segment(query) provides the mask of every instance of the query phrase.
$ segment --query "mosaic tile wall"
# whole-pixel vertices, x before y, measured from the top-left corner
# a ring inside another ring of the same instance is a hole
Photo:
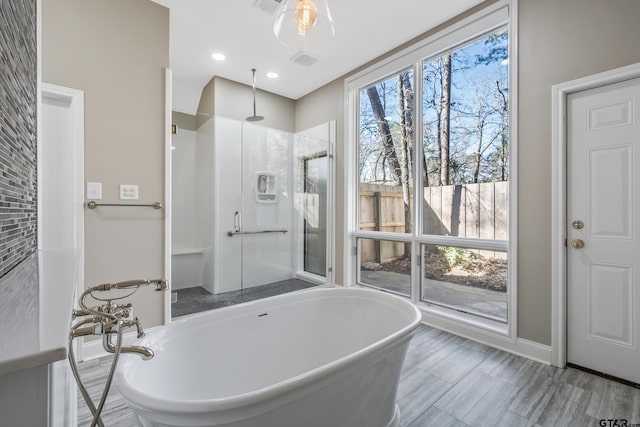
[[[37,250],[37,157],[37,47],[36,0],[0,0],[0,278]]]

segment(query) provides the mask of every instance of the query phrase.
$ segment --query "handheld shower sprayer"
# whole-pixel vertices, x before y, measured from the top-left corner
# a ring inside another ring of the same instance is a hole
[[[114,283],[107,283],[94,286],[88,289],[88,293],[95,291],[106,291],[114,289],[125,289],[138,288],[142,286],[153,284],[157,285],[156,286],[156,291],[162,291],[167,289],[168,285],[166,279],[159,279],[151,280],[140,279],[136,280],[130,280]]]

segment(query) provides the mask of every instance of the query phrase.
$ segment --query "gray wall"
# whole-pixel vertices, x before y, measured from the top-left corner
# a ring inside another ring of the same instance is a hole
[[[519,258],[518,263],[519,337],[550,345],[551,337],[551,235],[551,85],[630,64],[640,62],[640,2],[636,0],[520,0],[519,5],[519,86],[519,132],[518,139],[519,216],[518,220]]]
[[[36,0],[13,0],[0,2],[0,213],[0,278],[37,250],[37,67]]]
[[[247,117],[253,114],[253,94],[252,87],[216,76],[204,87],[198,107],[198,115],[213,115],[242,121]],[[261,126],[292,132],[294,131],[295,109],[295,101],[288,98],[260,90],[256,90],[256,114],[264,117],[264,120],[255,123]]]
[[[138,184],[140,202],[164,202],[164,84],[164,68],[169,66],[169,10],[148,0],[42,0],[42,80],[46,82],[82,90],[85,94],[85,181],[103,182],[103,202],[119,203],[119,184]],[[104,208],[85,210],[85,285],[129,279],[162,277],[164,256],[164,211],[147,208]],[[155,292],[148,288],[131,297],[136,313],[147,327],[162,323],[164,294]]]
[[[172,124],[176,124],[178,133],[180,129],[195,131],[196,129],[196,116],[188,114],[175,111],[172,111]]]
[[[640,24],[640,2],[636,0],[519,0],[519,58],[518,177],[519,181],[518,256],[518,337],[547,345],[551,343],[551,261],[550,257],[551,211],[551,85],[640,61]],[[333,119],[338,121],[338,134],[336,235],[337,281],[341,282],[342,272],[343,196],[344,183],[342,151],[344,122],[344,110],[343,77],[298,100],[296,104],[296,131],[320,122]],[[431,31],[409,43],[428,36]]]

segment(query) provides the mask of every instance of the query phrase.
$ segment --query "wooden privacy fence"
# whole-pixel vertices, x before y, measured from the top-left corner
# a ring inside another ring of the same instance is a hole
[[[423,210],[423,232],[427,234],[486,239],[506,240],[508,236],[508,182],[491,182],[485,183],[424,187]],[[370,231],[404,232],[405,228],[404,208],[402,190],[400,186],[360,183],[360,229]],[[402,255],[406,252],[403,243],[385,242],[381,244],[369,239],[362,242],[362,262],[383,262]]]

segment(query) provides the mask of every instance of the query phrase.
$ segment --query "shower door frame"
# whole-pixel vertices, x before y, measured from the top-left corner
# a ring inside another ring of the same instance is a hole
[[[301,232],[303,244],[301,253],[302,257],[302,262],[297,266],[301,266],[304,273],[312,274],[326,278],[328,272],[326,252],[327,252],[327,230],[326,199],[328,199],[328,165],[329,159],[327,151],[325,150],[311,156],[300,158],[302,164],[303,194],[308,194],[307,189],[309,162],[320,160],[327,162],[326,167],[325,186],[324,197],[325,195],[324,207],[325,213],[324,218],[324,275],[308,270],[308,263],[307,249],[309,245],[308,235],[314,232],[309,232],[310,226],[306,218],[302,217],[302,232]],[[320,221],[322,209],[322,205],[319,201],[318,208],[318,218]],[[323,235],[320,231],[318,234]],[[318,192],[319,195],[323,193]]]

